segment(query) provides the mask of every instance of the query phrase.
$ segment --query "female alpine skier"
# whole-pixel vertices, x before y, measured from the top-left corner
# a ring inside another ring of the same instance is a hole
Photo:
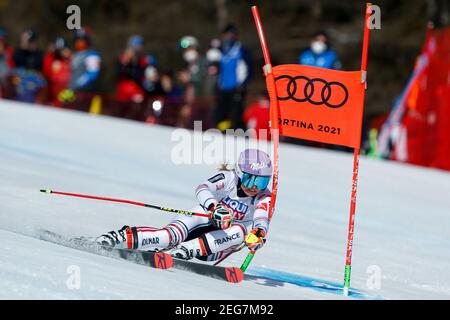
[[[160,229],[151,227],[131,227],[125,226],[117,231],[111,231],[98,237],[96,241],[102,244],[122,248],[156,251],[165,251],[176,258],[187,259],[197,258],[208,261],[214,261],[237,249],[244,243],[252,250],[257,250],[263,246],[268,231],[270,220],[269,211],[271,195],[271,191],[267,188],[272,175],[272,165],[270,157],[267,153],[256,149],[246,149],[240,154],[238,162],[233,170],[221,170],[197,187],[195,192],[199,205],[193,208],[193,212],[207,213],[211,214],[210,218],[200,216],[179,216],[166,226]]]

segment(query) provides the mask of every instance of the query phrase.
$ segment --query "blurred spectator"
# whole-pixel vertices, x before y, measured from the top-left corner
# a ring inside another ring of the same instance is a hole
[[[71,75],[71,51],[69,48],[65,39],[61,37],[57,37],[50,47],[44,58],[44,64],[43,73],[47,80],[48,84],[48,100],[51,105],[58,107],[62,107],[65,103],[69,103],[73,102],[74,94],[67,94],[67,91]]]
[[[205,82],[207,74],[208,64],[208,60],[199,53],[199,42],[195,37],[191,36],[184,36],[180,41],[180,46],[182,49],[182,55],[183,59],[186,64],[186,68],[190,74],[190,80],[193,85],[194,92],[194,96],[197,97],[205,96]]]
[[[299,59],[299,64],[331,69],[340,70],[342,67],[337,54],[330,46],[330,41],[328,35],[323,31],[315,33],[312,39],[310,44],[310,48],[305,50],[300,54]]]
[[[46,84],[46,82],[42,74],[43,64],[43,52],[38,47],[38,36],[36,32],[30,28],[21,33],[19,47],[14,52],[13,59],[16,68],[14,72],[13,83],[15,87],[16,97],[17,100],[25,102],[30,102],[45,103],[44,99]]]
[[[177,103],[181,103],[183,98],[182,99],[183,92],[182,88],[176,84],[173,73],[174,72],[170,70],[166,70],[161,73],[160,79],[161,87],[163,93],[165,97]]]
[[[221,39],[215,38],[210,41],[210,45],[206,53],[207,68],[203,88],[203,95],[201,101],[202,108],[200,108],[202,113],[203,123],[203,128],[208,129],[214,127],[214,119],[213,112],[214,108],[217,104],[218,82],[220,63],[221,58],[222,54],[220,49],[221,45]]]
[[[202,56],[199,51],[199,42],[194,36],[184,36],[180,41],[180,46],[182,50],[182,57],[187,66],[179,73],[178,78],[184,89],[184,104],[180,111],[178,122],[180,126],[187,128],[191,126],[193,119],[197,120],[201,119],[209,123],[212,122],[210,118],[212,118],[210,105],[207,102],[207,97],[216,93],[214,92],[208,92],[206,87],[208,78],[208,67],[209,63],[206,57]]]
[[[368,139],[366,139],[363,143],[362,153],[367,155],[368,156],[373,158],[380,159],[382,158],[377,149],[378,139],[378,132],[377,128],[371,128],[368,133]]]
[[[238,40],[238,31],[234,25],[228,24],[222,32],[222,54],[220,62],[220,70],[218,82],[218,104],[215,110],[215,119],[218,128],[223,131],[230,127],[235,128],[245,128],[242,120],[243,108],[243,104],[246,94],[246,88],[251,75],[251,68],[252,64],[250,54],[242,45]]]
[[[157,96],[162,94],[162,90],[159,79],[159,72],[157,66],[157,62],[156,58],[152,55],[148,55],[145,57],[146,61],[146,66],[144,72],[144,79],[142,83],[144,89],[149,96]]]
[[[269,125],[270,115],[270,104],[265,91],[256,97],[256,101],[248,106],[243,116],[243,120],[245,124],[247,129],[251,129],[254,130],[254,135],[251,136],[254,138],[268,140],[270,140],[270,129]]]
[[[75,52],[73,55],[71,62],[71,78],[69,83],[69,87],[75,94],[77,108],[87,111],[94,92],[96,88],[96,83],[100,73],[101,58],[98,52],[92,48],[91,31],[87,28],[83,28],[75,30],[74,39],[74,46]]]
[[[166,70],[160,73],[160,80],[161,92],[163,96],[163,102],[155,105],[153,109],[159,115],[164,112],[164,118],[161,120],[163,124],[175,126],[180,124],[182,122],[179,118],[180,110],[184,104],[184,94],[183,89],[175,81],[173,72],[170,70]],[[189,78],[186,78],[186,73],[183,73],[181,78],[182,81],[189,82]],[[155,106],[159,108],[155,109]]]
[[[20,37],[20,44],[19,48],[15,50],[13,57],[16,68],[21,68],[29,70],[33,70],[41,72],[43,67],[43,53],[38,47],[37,40],[38,36],[36,32],[32,29],[28,29],[23,31]]]
[[[127,46],[122,54],[119,58],[118,64],[119,70],[117,89],[117,99],[119,102],[130,103],[142,103],[144,99],[144,90],[142,86],[144,79],[144,75],[147,64],[147,60],[143,53],[144,42],[142,36],[134,35],[128,41]]]
[[[206,57],[208,65],[207,71],[207,75],[205,81],[205,91],[207,96],[214,96],[217,92],[217,84],[219,73],[220,63],[222,55],[221,49],[221,43],[220,39],[214,38],[210,42],[210,46],[206,53]]]
[[[14,67],[13,56],[13,49],[7,45],[6,38],[6,31],[0,27],[0,98],[8,97],[8,92],[10,88],[9,83],[9,79],[11,72]]]
[[[178,72],[177,79],[181,86],[182,94],[182,104],[178,113],[177,118],[176,126],[182,128],[192,128],[192,111],[195,100],[195,86],[192,80],[192,74],[189,69],[186,68]]]

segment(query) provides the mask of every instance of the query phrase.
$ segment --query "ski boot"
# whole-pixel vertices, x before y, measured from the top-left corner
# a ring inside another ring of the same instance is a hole
[[[201,251],[197,249],[197,250],[193,248],[190,248],[189,243],[183,243],[185,244],[180,244],[165,252],[175,258],[185,260],[189,260],[201,255]]]
[[[127,235],[132,233],[130,232],[132,232],[130,227],[125,225],[120,230],[116,231],[111,231],[100,236],[95,239],[95,241],[99,244],[103,246],[107,246],[116,248],[125,249],[129,248],[127,239]]]

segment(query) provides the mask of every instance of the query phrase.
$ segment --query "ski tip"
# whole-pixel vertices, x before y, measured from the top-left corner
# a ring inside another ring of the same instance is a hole
[[[231,283],[238,283],[242,282],[244,278],[244,274],[240,268],[232,267],[228,267],[230,268],[226,268],[226,280]]]
[[[53,192],[49,189],[41,189],[40,192],[46,193],[49,194]]]
[[[157,252],[159,253],[155,253],[154,258],[154,267],[158,268],[159,269],[168,269],[172,267],[173,265],[173,260],[171,256],[169,254],[161,252]]]

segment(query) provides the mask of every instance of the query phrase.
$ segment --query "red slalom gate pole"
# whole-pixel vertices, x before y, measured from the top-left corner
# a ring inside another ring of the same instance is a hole
[[[254,19],[259,37],[263,53],[264,59],[266,65],[269,64],[270,66],[271,62],[270,57],[264,32],[260,18],[259,13],[257,6],[252,6],[251,8]]]
[[[359,166],[360,148],[355,148],[354,151],[353,172],[351,197],[350,206],[350,215],[349,220],[348,233],[344,279],[344,295],[349,296],[351,273],[351,261],[353,248],[353,244],[355,221],[357,187]],[[362,76],[362,82],[366,86],[368,51],[370,34],[370,30],[368,26],[368,22],[371,14],[372,14],[372,4],[367,2],[365,16],[364,35],[361,66]]]
[[[278,187],[279,159],[278,151],[279,147],[279,137],[278,114],[278,107],[276,99],[275,104],[270,106],[271,118],[270,122],[273,144],[274,142],[274,169],[272,187],[272,193],[269,214],[270,219],[273,214],[274,209],[276,200]],[[273,77],[271,61],[266,40],[259,13],[257,6],[252,6],[251,9],[258,33],[264,58],[265,63],[264,70],[266,77]]]
[[[278,106],[275,101],[275,105],[270,105],[271,119],[270,124],[271,128],[272,138],[274,145],[274,169],[272,187],[272,192],[269,210],[269,219],[271,219],[274,211],[277,194],[278,184],[278,168],[279,162],[278,158],[279,138],[278,115]],[[266,77],[272,77],[273,79],[271,61],[265,36],[257,6],[252,6],[251,8],[260,41],[265,63],[264,70]],[[244,273],[246,270],[257,252],[254,250],[250,250],[240,268]]]
[[[209,218],[211,214],[199,213],[176,209],[169,208],[145,203],[128,200],[111,198],[103,197],[88,195],[56,191],[48,189],[42,189],[39,191],[48,194],[55,194],[67,196],[85,198],[89,199],[106,201],[124,203],[139,206],[156,209],[162,211],[171,213],[187,215],[205,217]]]

